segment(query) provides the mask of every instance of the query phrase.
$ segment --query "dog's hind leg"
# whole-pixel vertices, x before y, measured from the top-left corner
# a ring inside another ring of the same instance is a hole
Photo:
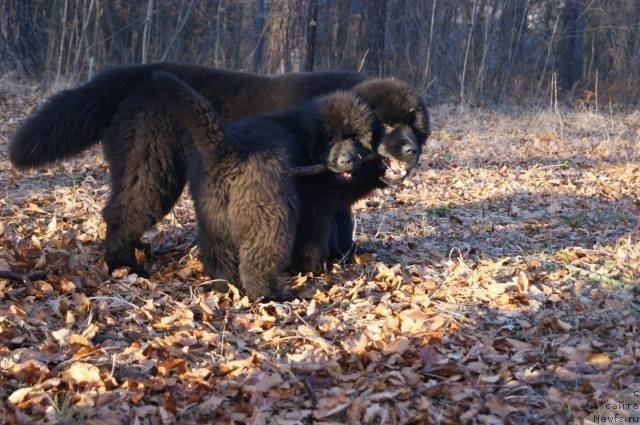
[[[278,283],[278,277],[289,262],[294,239],[297,215],[297,197],[291,181],[281,174],[287,165],[281,161],[268,158],[249,162],[246,170],[230,192],[230,222],[233,227],[234,239],[238,241],[239,255],[239,270],[243,288],[251,300],[264,300],[281,299],[286,295]]]
[[[226,197],[217,190],[217,181],[210,185],[205,182],[199,181],[198,194],[195,201],[195,205],[199,228],[198,244],[201,258],[208,276],[215,279],[223,279],[241,286],[240,277],[238,273],[238,250],[230,231]]]
[[[281,299],[285,294],[278,282],[278,278],[290,260],[295,231],[295,223],[290,205],[270,205],[268,209],[258,208],[255,212],[261,210],[260,214],[252,216],[250,211],[241,218],[253,221],[253,225],[243,226],[246,230],[239,247],[239,270],[242,287],[251,300],[274,300]]]
[[[179,197],[186,183],[186,141],[181,126],[173,123],[162,109],[154,106],[151,96],[142,94],[131,97],[122,102],[111,125],[103,135],[104,152],[111,168],[112,191],[108,202],[102,213],[107,225],[107,232],[105,244],[105,259],[110,271],[120,266],[127,266],[137,273],[145,274],[144,269],[135,262],[134,249],[139,245],[141,236],[169,212]]]

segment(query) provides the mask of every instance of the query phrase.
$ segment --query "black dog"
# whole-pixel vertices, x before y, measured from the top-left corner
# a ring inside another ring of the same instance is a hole
[[[294,243],[299,208],[309,200],[322,197],[332,184],[339,184],[361,165],[361,159],[370,152],[363,148],[362,143],[371,145],[381,127],[364,101],[349,92],[337,92],[280,112],[243,119],[224,128],[213,107],[203,96],[174,75],[158,71],[153,76],[154,87],[166,97],[166,105],[186,127],[197,147],[190,161],[189,181],[195,204],[199,228],[199,244],[203,261],[208,275],[240,283],[248,296],[253,300],[279,298],[282,292],[277,284],[278,274],[288,265]],[[293,167],[313,165],[324,164],[330,172],[323,174],[313,187],[296,187],[294,179],[286,172]],[[303,247],[318,251],[313,242]]]
[[[353,174],[352,181],[341,193],[339,197],[343,202],[334,214],[333,229],[330,241],[330,257],[339,259],[355,250],[352,238],[354,225],[350,208],[352,203],[370,194],[374,189],[396,184],[406,178],[410,171],[417,166],[422,149],[430,132],[429,115],[424,101],[415,89],[402,81],[391,79],[374,79],[362,83],[351,89],[372,108],[377,118],[384,124],[384,134],[379,144],[370,148],[381,156],[381,160],[366,163]]]
[[[160,63],[148,65],[121,67],[104,72],[77,89],[66,90],[53,96],[22,124],[9,148],[10,159],[16,167],[33,167],[75,155],[102,140],[105,155],[110,167],[112,183],[111,196],[103,212],[107,227],[105,260],[110,269],[127,265],[137,272],[144,274],[144,270],[135,263],[134,251],[143,233],[171,210],[185,185],[188,155],[191,140],[180,123],[167,114],[166,107],[151,83],[151,75],[157,71],[167,71],[179,77],[200,93],[219,113],[223,121],[229,122],[248,116],[280,109],[338,89],[347,89],[366,79],[362,74],[350,72],[325,72],[292,74],[274,77],[266,77],[247,73],[210,69],[198,66]]]
[[[380,159],[364,163],[351,174],[339,181],[325,174],[298,178],[296,182],[300,193],[313,193],[313,188],[320,187],[326,188],[305,198],[302,205],[293,257],[292,272],[322,272],[327,260],[343,258],[356,251],[352,241],[353,223],[351,212],[352,203],[370,194],[374,189],[396,184],[402,181],[417,164],[424,144],[429,133],[429,116],[424,102],[415,89],[403,82],[392,79],[377,79],[361,83],[352,90],[372,108],[378,120],[384,123],[384,137],[361,141],[364,146],[380,155]]]

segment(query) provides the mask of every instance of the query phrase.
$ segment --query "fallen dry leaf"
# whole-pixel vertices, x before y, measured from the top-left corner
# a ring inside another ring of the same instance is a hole
[[[386,354],[393,354],[391,353],[402,354],[410,348],[410,341],[405,337],[400,337],[395,339],[388,344],[383,351]]]
[[[592,353],[588,356],[587,361],[588,363],[601,369],[607,368],[611,363],[611,358],[605,353]]]
[[[34,391],[34,387],[26,387],[15,390],[8,398],[9,403],[16,405],[23,402],[28,396],[28,395]]]
[[[95,366],[91,364],[83,362],[74,362],[65,373],[68,379],[72,381],[76,384],[102,384],[102,380],[99,369]]]
[[[514,407],[502,400],[501,400],[494,396],[490,396],[485,404],[491,413],[501,418],[505,418],[510,414],[519,410]]]
[[[518,274],[517,280],[518,288],[519,286],[521,292],[526,293],[528,292],[529,288],[529,280],[526,273],[524,271],[520,271]]]
[[[34,383],[41,380],[49,374],[49,368],[44,364],[36,360],[27,360],[27,361],[14,365],[10,370],[12,375],[19,380],[28,383]]]

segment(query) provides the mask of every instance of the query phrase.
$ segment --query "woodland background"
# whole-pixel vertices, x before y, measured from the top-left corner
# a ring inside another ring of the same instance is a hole
[[[205,276],[195,248],[196,222],[190,198],[185,194],[169,216],[144,236],[152,251],[147,263],[152,271],[150,280],[120,272],[110,276],[102,258],[105,226],[100,213],[109,195],[108,167],[98,146],[66,161],[30,171],[16,170],[8,161],[7,148],[19,124],[46,98],[48,92],[9,82],[0,97],[0,270],[47,273],[47,279],[28,281],[0,279],[0,416],[6,424],[46,423],[71,425],[204,423],[265,425],[462,424],[575,424],[634,382],[640,382],[640,163],[640,111],[601,107],[524,107],[512,105],[479,108],[445,104],[429,107],[434,129],[420,165],[402,184],[376,193],[354,206],[358,243],[376,252],[355,257],[355,264],[336,264],[323,276],[293,276],[289,282],[301,299],[284,303],[252,304],[233,287],[227,293],[215,290],[215,279]]]
[[[203,423],[267,425],[402,424],[576,424],[633,383],[640,382],[640,139],[640,85],[640,0],[282,0],[278,1],[178,0],[0,0],[0,271],[46,273],[46,279],[0,279],[0,422],[10,424],[40,423],[74,425]],[[205,275],[194,244],[197,228],[191,200],[185,193],[172,212],[142,239],[153,248],[145,260],[153,274],[147,279],[123,272],[110,275],[102,258],[105,227],[101,212],[110,192],[108,168],[99,145],[70,159],[31,170],[17,170],[8,160],[8,146],[20,124],[53,92],[86,80],[109,65],[177,60],[264,73],[333,68],[357,69],[406,79],[426,95],[433,128],[419,165],[402,184],[379,191],[354,205],[357,243],[376,252],[354,256],[354,262],[335,264],[323,276],[297,275],[288,280],[300,299],[291,302],[252,304],[233,287],[226,293],[215,290],[216,280]]]
[[[640,8],[637,0],[467,0],[152,0],[3,0],[0,4],[0,72],[10,72],[50,84],[61,79],[85,80],[108,65],[170,61],[193,62],[208,66],[267,73],[336,68],[361,69],[374,75],[390,75],[407,80],[426,93],[430,101],[457,101],[471,105],[517,101],[522,103],[547,102],[557,96],[592,104],[634,104],[640,99],[640,48]]]

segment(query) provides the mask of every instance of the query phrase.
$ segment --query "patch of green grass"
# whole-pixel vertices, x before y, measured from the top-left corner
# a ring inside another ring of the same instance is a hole
[[[589,224],[610,222],[613,223],[618,223],[627,219],[627,216],[622,212],[618,210],[612,210],[610,211],[597,211],[589,213],[578,212],[573,214],[568,214],[563,217],[563,221],[568,225],[573,228],[589,226]]]
[[[66,179],[67,179],[69,184],[72,185],[76,185],[82,183],[86,177],[86,174],[82,173],[72,173],[68,175],[67,174]]]
[[[612,210],[608,211],[595,211],[594,216],[595,221],[602,222],[613,222],[615,223],[623,221],[627,219],[627,215],[622,212],[618,210]]]
[[[58,393],[53,396],[50,400],[53,408],[55,411],[57,416],[61,423],[72,425],[78,424],[79,425],[85,422],[86,414],[71,405],[71,400],[72,396],[70,394]]]
[[[439,206],[441,207],[436,207],[429,210],[429,213],[433,214],[438,217],[440,217],[440,218],[449,216],[452,213],[453,209],[449,207],[445,206]]]
[[[565,223],[569,226],[573,228],[583,227],[588,225],[589,219],[585,213],[578,213],[566,215],[562,218]]]

